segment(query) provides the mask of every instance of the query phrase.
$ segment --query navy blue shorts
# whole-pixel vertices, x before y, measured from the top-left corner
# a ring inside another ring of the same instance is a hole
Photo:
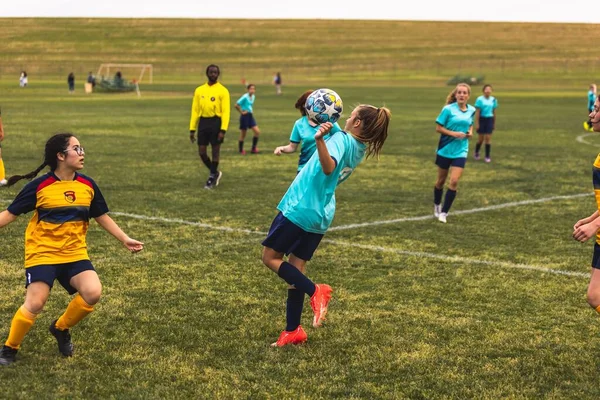
[[[90,260],[83,260],[74,262],[62,264],[41,265],[30,267],[25,269],[26,281],[25,287],[34,282],[43,282],[52,288],[55,280],[58,280],[65,290],[72,295],[78,291],[70,285],[70,279],[84,271],[91,270],[95,270]]]
[[[492,134],[494,129],[494,118],[492,117],[480,117],[479,120],[479,128],[477,131],[478,134]]]
[[[600,269],[600,245],[596,242],[594,245],[594,249],[592,261],[592,268]]]
[[[448,158],[438,155],[437,155],[436,159],[435,164],[441,168],[446,170],[450,168],[450,167],[454,167],[465,168],[467,158],[453,158],[455,159]]]
[[[240,128],[241,130],[245,130],[250,129],[256,126],[257,126],[257,124],[254,118],[252,113],[246,113],[248,114],[240,115]]]
[[[320,234],[307,232],[290,221],[280,212],[273,221],[267,237],[262,243],[263,246],[270,248],[278,252],[284,253],[288,255],[292,254],[297,257],[305,261],[309,261],[318,247],[324,235]]]

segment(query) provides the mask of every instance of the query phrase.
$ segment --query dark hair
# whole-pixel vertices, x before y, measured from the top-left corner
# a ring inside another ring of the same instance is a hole
[[[35,170],[25,175],[14,175],[9,178],[7,182],[7,186],[11,186],[23,179],[33,180],[45,166],[49,166],[52,171],[57,170],[58,164],[57,153],[63,152],[67,149],[70,138],[75,136],[71,133],[58,133],[49,138],[45,145],[44,160],[42,164]]]
[[[304,106],[305,106],[306,101],[309,96],[314,90],[307,90],[298,98],[295,104],[295,108],[300,111],[300,112],[302,116],[306,116],[307,114]]]
[[[379,157],[380,152],[388,134],[388,128],[391,117],[391,113],[389,109],[385,107],[378,108],[371,105],[362,104],[357,107],[356,118],[361,121],[360,133],[355,137],[360,141],[367,144],[366,156],[367,158],[373,155]]]
[[[213,64],[211,64],[207,66],[206,71],[206,75],[208,75],[208,73],[209,69],[214,67],[215,68],[216,68],[220,76],[220,69],[217,65]]]
[[[251,84],[253,83],[249,84],[245,87],[249,90],[251,87],[256,87],[255,84]]]
[[[492,89],[493,89],[493,88],[491,84],[485,84],[482,89],[482,92],[484,92],[486,88],[490,87],[488,88]]]

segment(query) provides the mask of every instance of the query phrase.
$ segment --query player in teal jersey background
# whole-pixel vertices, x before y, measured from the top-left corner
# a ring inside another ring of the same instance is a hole
[[[596,100],[597,96],[597,88],[595,83],[591,83],[593,84],[590,84],[589,89],[587,96],[587,100],[588,120],[582,125],[584,125],[584,129],[587,131],[593,132],[594,130],[592,126],[591,119],[589,119],[589,114],[593,112],[594,108],[594,104]]]
[[[240,113],[240,137],[238,143],[238,150],[240,154],[245,155],[246,153],[243,148],[246,135],[248,129],[251,129],[254,133],[251,151],[252,154],[257,154],[258,152],[257,144],[259,139],[260,131],[253,114],[253,107],[255,100],[255,96],[256,88],[254,84],[247,84],[247,93],[240,97],[236,103],[235,107]]]
[[[483,143],[485,142],[485,162],[487,163],[491,162],[491,136],[495,128],[496,112],[498,105],[497,99],[492,94],[493,89],[491,85],[487,84],[482,87],[483,94],[477,98],[475,104],[476,112],[475,116],[476,132],[479,134],[476,146],[474,158],[479,161],[480,157],[480,150]]]

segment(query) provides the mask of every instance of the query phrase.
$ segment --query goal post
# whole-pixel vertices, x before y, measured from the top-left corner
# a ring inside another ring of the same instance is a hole
[[[152,64],[140,64],[118,63],[102,63],[100,66],[96,75],[97,77],[101,76],[110,77],[111,75],[111,70],[116,73],[116,71],[126,68],[130,70],[139,71],[139,75],[137,77],[136,82],[140,84],[146,75],[146,83],[153,84],[153,68]]]

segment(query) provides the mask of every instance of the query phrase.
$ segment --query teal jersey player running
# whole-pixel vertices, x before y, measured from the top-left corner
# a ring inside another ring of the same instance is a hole
[[[387,137],[390,113],[387,108],[378,108],[368,105],[360,105],[354,109],[346,122],[344,132],[335,133],[325,140],[325,136],[334,126],[330,123],[322,124],[315,135],[316,152],[297,176],[277,207],[280,211],[271,224],[267,238],[263,242],[263,263],[289,284],[286,311],[286,327],[272,346],[280,347],[290,344],[299,344],[307,341],[307,335],[300,324],[305,294],[309,296],[314,315],[312,324],[315,328],[320,326],[325,318],[333,289],[327,284],[315,284],[305,275],[306,264],[312,257],[332,221],[335,211],[335,190],[340,183],[346,180],[363,159],[371,155],[378,156]]]
[[[326,141],[327,149],[331,157],[335,162],[335,169],[330,175],[323,175],[319,157],[312,157],[296,177],[278,205],[278,210],[290,221],[305,231],[313,233],[324,234],[332,222],[335,212],[335,190],[338,185],[347,179],[364,158],[366,146],[350,135],[342,131],[331,135]],[[313,136],[313,145],[316,150],[316,144]]]
[[[253,113],[253,106],[255,99],[255,95],[253,94],[246,93],[240,97],[237,101],[236,104],[240,106],[241,110],[249,113]]]
[[[477,98],[475,104],[475,108],[480,108],[480,117],[487,118],[494,117],[494,111],[498,106],[497,100],[494,96],[490,96],[487,99],[483,94]]]
[[[311,124],[307,116],[303,116],[295,122],[290,137],[290,143],[301,144],[301,149],[298,164],[298,171],[301,171],[311,158],[316,149],[316,143],[314,137],[316,133],[319,129],[319,125]],[[341,131],[341,128],[336,121],[331,129],[330,135]]]
[[[467,134],[473,124],[473,117],[475,113],[475,107],[466,104],[466,110],[462,110],[456,102],[444,106],[440,114],[436,119],[437,124],[451,131]],[[462,158],[466,158],[468,153],[468,141],[450,136],[442,134],[438,146],[437,154],[443,157],[451,159]]]

